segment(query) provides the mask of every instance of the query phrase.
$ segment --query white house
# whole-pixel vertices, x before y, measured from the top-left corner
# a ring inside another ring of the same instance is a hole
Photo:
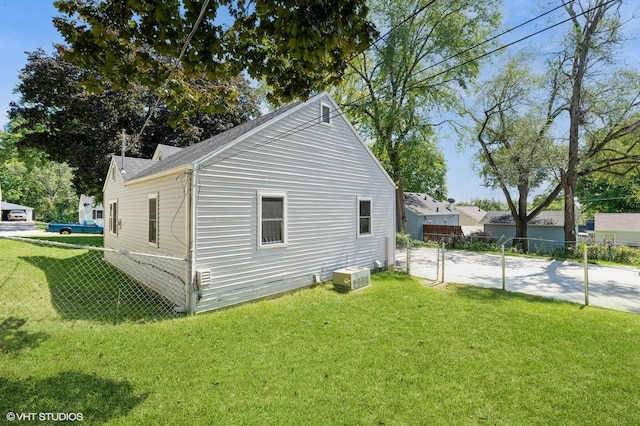
[[[296,289],[331,279],[333,271],[349,266],[392,267],[395,253],[395,185],[329,95],[324,92],[303,103],[292,104],[184,149],[159,146],[151,160],[113,157],[104,187],[106,226],[104,242],[106,248],[183,257],[189,260],[182,266],[170,266],[162,259],[147,258],[142,262],[128,261],[128,257],[106,252],[105,259],[177,305],[193,312],[202,312]],[[146,279],[140,271],[143,263],[165,271],[171,277],[164,281]]]
[[[78,218],[79,224],[86,220],[90,220],[94,221],[104,227],[104,209],[102,204],[95,204],[95,197],[84,195],[80,196],[78,211]]]
[[[595,235],[593,240],[597,243],[612,243],[633,246],[640,246],[640,213],[596,213],[594,219],[594,229]]]

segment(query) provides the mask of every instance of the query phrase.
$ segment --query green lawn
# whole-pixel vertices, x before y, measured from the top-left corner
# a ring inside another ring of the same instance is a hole
[[[404,275],[387,273],[373,276],[371,287],[344,295],[324,285],[270,300],[202,315],[143,323],[105,324],[90,320],[30,319],[29,312],[0,319],[0,419],[6,411],[83,413],[84,423],[202,425],[225,424],[326,425],[489,424],[493,425],[534,424],[640,424],[640,317],[636,315],[581,306],[495,290],[456,286],[439,289],[426,288]],[[0,267],[0,298],[15,274],[46,282],[24,282],[34,290],[32,296],[47,299],[47,277],[29,270],[34,267],[20,257],[21,243],[0,240],[0,259],[16,258],[13,276]],[[63,249],[49,249],[37,256],[64,256]]]

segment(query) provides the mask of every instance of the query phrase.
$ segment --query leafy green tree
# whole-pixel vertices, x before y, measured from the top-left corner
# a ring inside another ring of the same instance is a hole
[[[346,59],[369,46],[377,31],[366,18],[368,11],[365,0],[346,0],[338,2],[310,1],[217,0],[207,1],[175,0],[171,1],[107,0],[92,1],[60,0],[54,3],[62,15],[54,19],[54,24],[70,46],[59,46],[65,58],[85,69],[97,70],[118,87],[127,87],[132,83],[162,89],[163,102],[175,110],[173,103],[196,97],[209,97],[209,93],[198,90],[185,77],[204,73],[208,79],[222,82],[245,71],[255,79],[265,78],[274,91],[269,95],[272,102],[287,101],[325,87],[328,82],[340,79],[346,67]],[[200,102],[214,108],[215,102]]]
[[[640,193],[637,191],[640,186],[640,178],[637,176],[629,176],[623,180],[614,180],[605,175],[594,175],[579,179],[576,192],[580,202],[584,207],[585,212],[591,215],[595,213],[612,213],[635,212],[640,211]]]
[[[618,140],[629,135],[637,135],[640,131],[640,104],[636,101],[640,95],[640,75],[637,71],[624,69],[621,65],[619,47],[624,43],[623,24],[620,15],[621,1],[599,0],[577,0],[563,3],[573,26],[564,41],[564,48],[555,61],[556,68],[564,78],[561,85],[569,118],[568,139],[568,150],[561,178],[565,201],[565,243],[571,248],[576,240],[575,230],[576,216],[575,202],[579,179],[592,173],[620,173],[620,166],[637,164],[640,158],[636,150],[627,152],[617,150]]]
[[[108,88],[100,93],[88,92],[82,82],[85,75],[96,74],[65,61],[59,55],[49,56],[41,50],[28,54],[28,61],[22,72],[17,90],[21,96],[20,102],[11,103],[12,132],[21,132],[15,143],[21,148],[34,148],[44,151],[50,159],[59,163],[68,163],[74,170],[73,182],[78,193],[84,193],[100,197],[111,154],[120,152],[122,129],[128,135],[126,139],[128,155],[149,157],[158,143],[180,146],[190,145],[250,119],[258,111],[256,102],[245,79],[238,77],[229,81],[228,86],[235,86],[240,96],[236,104],[228,106],[226,111],[214,115],[193,110],[192,117],[187,121],[172,125],[171,112],[166,104],[156,104],[157,97],[150,91],[141,86],[133,86],[127,91]],[[213,83],[207,83],[203,78],[201,90],[206,91]],[[147,120],[148,111],[155,107],[155,113]]]
[[[422,0],[411,2],[392,0],[371,2],[371,18],[378,27],[392,30],[370,49],[349,62],[349,74],[336,96],[343,105],[346,112],[358,127],[373,141],[373,150],[383,162],[397,185],[397,229],[403,230],[406,222],[403,201],[406,184],[413,185],[411,165],[418,163],[425,168],[431,167],[436,172],[423,182],[414,182],[426,192],[433,193],[438,189],[444,189],[444,160],[440,151],[435,148],[432,119],[442,111],[458,105],[458,90],[477,75],[479,67],[478,57],[489,45],[476,46],[495,28],[499,20],[498,1],[453,0],[445,2]]]
[[[34,208],[34,219],[43,221],[66,220],[77,220],[78,196],[73,192],[72,181],[72,169],[66,164],[62,164],[49,161],[44,153],[33,149],[18,150],[17,145],[23,134],[11,131],[11,123],[7,127],[8,132],[0,132],[0,183],[3,193],[3,200],[29,206]]]
[[[527,203],[531,191],[546,183],[561,166],[561,150],[555,144],[550,134],[550,127],[556,117],[562,113],[563,108],[554,108],[558,91],[553,84],[549,87],[543,78],[535,75],[521,65],[527,62],[526,56],[510,57],[495,77],[481,84],[476,105],[480,112],[467,111],[476,126],[472,130],[479,147],[477,155],[480,175],[484,178],[486,186],[502,190],[514,221],[516,230],[513,245],[524,252],[528,252],[528,223],[553,202],[561,191],[561,184],[557,179],[555,185],[548,195],[537,200],[531,208]],[[517,191],[517,199],[511,195],[511,190]]]
[[[507,205],[499,201],[492,198],[488,199],[472,198],[470,202],[458,202],[457,205],[462,206],[475,206],[480,208],[486,211],[501,211],[509,209]]]

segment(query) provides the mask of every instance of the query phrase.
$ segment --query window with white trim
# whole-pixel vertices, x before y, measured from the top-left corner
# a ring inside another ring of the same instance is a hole
[[[286,246],[287,240],[287,216],[286,212],[287,206],[287,199],[285,193],[268,193],[258,192],[258,248],[278,247],[282,247]]]
[[[357,210],[358,220],[358,236],[364,236],[371,235],[372,227],[372,203],[371,199],[358,198],[358,206]]]
[[[327,104],[320,103],[320,121],[321,123],[330,124],[331,122],[331,107]]]
[[[159,243],[159,233],[158,210],[158,193],[148,195],[148,243],[157,247],[158,247]]]
[[[118,203],[117,199],[109,202],[109,233],[117,235],[118,233]]]

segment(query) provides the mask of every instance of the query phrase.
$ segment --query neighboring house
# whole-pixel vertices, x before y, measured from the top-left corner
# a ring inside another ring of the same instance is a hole
[[[594,242],[599,244],[612,243],[633,246],[640,246],[640,213],[596,213],[594,220]]]
[[[458,212],[457,207],[451,202],[443,202],[437,201],[429,195],[425,194],[406,192],[404,195],[405,214],[407,219],[406,226],[406,230],[412,237],[421,241],[423,240],[423,225],[436,225],[459,226]]]
[[[99,224],[99,225],[104,226],[104,209],[102,204],[96,204],[94,197],[85,195],[80,196],[78,211],[78,222],[81,223],[86,220],[92,220]]]
[[[459,223],[465,235],[469,235],[475,232],[480,232],[484,231],[484,225],[482,224],[482,220],[485,216],[487,212],[480,208],[476,206],[456,206],[459,213]]]
[[[151,160],[113,157],[104,187],[106,214],[105,247],[122,251],[151,253],[187,258],[186,265],[172,266],[165,259],[146,257],[143,262],[130,261],[128,257],[106,252],[105,259],[181,308],[198,313],[282,293],[331,279],[333,271],[349,266],[376,268],[393,267],[395,260],[395,185],[329,95],[322,93],[305,102],[289,105],[194,145],[171,153],[161,144]],[[145,278],[144,266],[166,271],[167,280]]]
[[[564,212],[560,211],[543,211],[528,224],[529,251],[547,252],[556,247],[564,247]],[[505,243],[505,247],[511,247],[513,238],[515,237],[515,224],[511,213],[506,211],[489,211],[481,221],[484,225],[485,232],[489,232],[498,239],[500,243]]]
[[[11,210],[22,210],[26,212],[27,218],[27,222],[33,222],[33,208],[12,203],[6,202],[0,202],[0,208],[1,214],[0,216],[2,221],[7,221],[9,214]]]

